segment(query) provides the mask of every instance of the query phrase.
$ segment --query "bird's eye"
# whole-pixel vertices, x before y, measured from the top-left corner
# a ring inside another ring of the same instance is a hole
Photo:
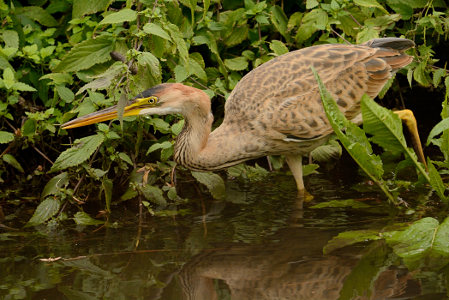
[[[155,104],[157,101],[157,97],[153,96],[151,96],[150,98],[149,96],[148,103],[151,104]]]

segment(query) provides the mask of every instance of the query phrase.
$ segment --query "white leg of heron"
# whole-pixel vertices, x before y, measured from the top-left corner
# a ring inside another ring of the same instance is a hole
[[[299,192],[304,192],[303,172],[302,171],[302,156],[298,155],[286,155],[286,160],[289,167],[295,179],[297,187]]]

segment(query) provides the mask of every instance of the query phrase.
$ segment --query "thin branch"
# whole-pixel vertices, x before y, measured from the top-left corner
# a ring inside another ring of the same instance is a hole
[[[32,145],[33,149],[37,152],[45,159],[53,165],[54,164],[53,161],[48,158],[43,152],[39,150],[36,146]]]
[[[352,44],[337,32],[330,26],[331,31],[339,37],[348,44],[350,44],[350,45]]]

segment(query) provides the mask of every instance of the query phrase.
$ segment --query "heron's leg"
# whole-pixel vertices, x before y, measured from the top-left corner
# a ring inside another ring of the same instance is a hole
[[[286,155],[285,157],[288,165],[295,179],[298,190],[300,193],[304,193],[305,189],[304,188],[303,176],[302,167],[302,156],[298,155]]]
[[[399,117],[407,127],[411,135],[411,138],[414,150],[418,157],[418,160],[425,165],[426,169],[428,167],[427,166],[423,151],[422,146],[419,135],[417,126],[417,122],[415,117],[412,111],[408,109],[398,111],[394,111]]]

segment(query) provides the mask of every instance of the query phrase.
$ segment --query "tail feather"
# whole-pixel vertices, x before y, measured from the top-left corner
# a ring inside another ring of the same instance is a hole
[[[416,45],[415,44],[414,42],[408,39],[392,37],[388,37],[386,38],[380,38],[371,40],[361,45],[363,45],[368,46],[374,48],[388,48],[397,50],[402,51],[412,48]]]

